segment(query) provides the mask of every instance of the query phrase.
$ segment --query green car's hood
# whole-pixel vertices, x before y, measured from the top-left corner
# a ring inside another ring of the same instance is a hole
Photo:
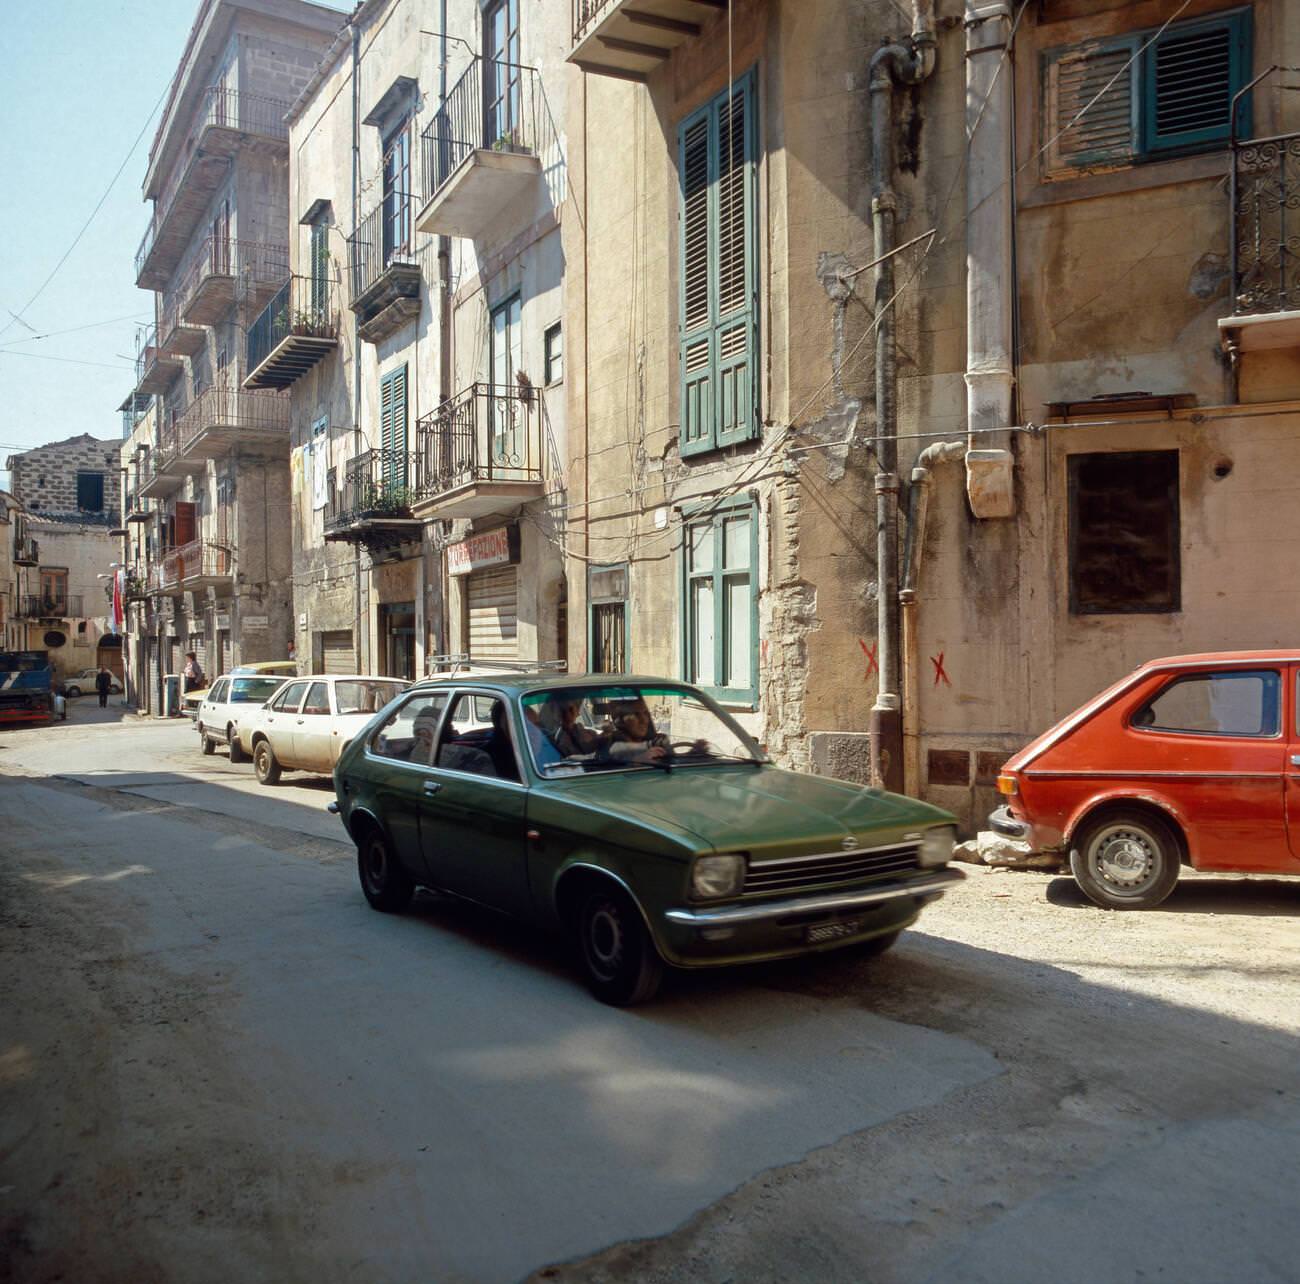
[[[548,793],[563,794],[568,802],[652,826],[655,830],[693,838],[699,847],[725,851],[742,850],[772,858],[839,850],[850,835],[863,847],[886,844],[917,827],[954,821],[948,813],[920,801],[827,778],[787,771],[768,765],[761,767],[737,766],[680,767],[669,773],[658,771],[614,772],[548,782]]]

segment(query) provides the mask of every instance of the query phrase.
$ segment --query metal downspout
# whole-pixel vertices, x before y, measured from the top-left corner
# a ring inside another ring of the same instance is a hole
[[[360,99],[359,72],[360,66],[359,27],[352,21],[352,54],[351,137],[352,159],[351,222],[354,235],[358,226],[360,183],[359,103]],[[369,611],[362,609],[362,583],[361,546],[354,543],[354,618],[359,666],[362,672],[373,672],[369,660],[370,648]],[[353,456],[361,454],[361,359],[358,315],[353,312]],[[347,270],[351,271],[350,255]]]
[[[869,65],[872,218],[875,254],[880,258],[875,274],[874,311],[876,322],[876,499],[878,692],[870,717],[871,776],[875,785],[900,793],[903,782],[903,729],[899,689],[898,508],[896,346],[893,305],[895,290],[892,251],[895,247],[897,201],[892,186],[894,167],[894,130],[893,93],[898,84],[918,84],[932,73],[935,60],[933,0],[914,0],[913,30],[907,43],[887,43],[876,52]]]

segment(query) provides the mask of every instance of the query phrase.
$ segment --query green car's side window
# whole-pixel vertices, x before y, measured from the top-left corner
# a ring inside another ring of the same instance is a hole
[[[370,751],[379,757],[426,766],[432,765],[438,727],[447,701],[447,692],[437,692],[430,694],[422,694],[404,702],[385,720],[372,736],[370,743]]]

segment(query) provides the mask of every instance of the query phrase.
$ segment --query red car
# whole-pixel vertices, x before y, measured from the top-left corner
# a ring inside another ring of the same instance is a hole
[[[1008,802],[989,817],[994,831],[1030,843],[1036,850],[1068,852],[1072,872],[1082,891],[1099,906],[1118,909],[1151,908],[1169,896],[1184,864],[1201,871],[1300,875],[1300,651],[1255,651],[1191,655],[1150,661],[1105,691],[1013,756],[1005,765],[997,786]]]

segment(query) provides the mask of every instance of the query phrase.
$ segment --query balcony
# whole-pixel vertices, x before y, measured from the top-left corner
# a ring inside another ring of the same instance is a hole
[[[350,308],[359,318],[358,334],[365,341],[377,344],[418,316],[420,308],[420,271],[414,250],[414,227],[415,199],[413,194],[394,192],[386,195],[381,203],[363,220],[350,240],[351,294]]]
[[[158,570],[157,590],[166,595],[177,595],[183,592],[203,591],[210,587],[220,589],[229,587],[232,581],[232,557],[229,549],[197,539],[165,551]]]
[[[382,449],[368,451],[349,460],[345,466],[341,485],[332,490],[324,521],[324,538],[328,541],[359,543],[373,549],[420,537],[422,523],[413,516],[411,508],[419,459],[418,453]]]
[[[286,280],[249,329],[247,341],[247,374],[242,385],[245,389],[287,388],[338,346],[339,319],[334,284],[324,279],[294,276]]]
[[[29,594],[21,595],[17,598],[15,616],[29,620],[61,620],[83,618],[83,598],[79,595],[69,595],[65,593],[53,594]]]
[[[182,486],[185,474],[180,470],[168,471],[166,466],[174,452],[174,447],[166,448],[160,438],[160,444],[140,463],[138,493],[141,499],[160,499],[172,494]]]
[[[1218,321],[1223,345],[1235,361],[1243,352],[1300,347],[1300,133],[1234,142],[1232,151],[1233,165],[1231,176],[1232,229],[1231,262],[1233,315]]]
[[[540,395],[536,390],[476,383],[420,420],[417,426],[420,459],[418,493],[412,512],[422,520],[478,517],[512,510],[544,493]]]
[[[19,534],[15,536],[13,556],[12,561],[15,566],[35,566],[39,564],[39,543],[35,538]]]
[[[149,521],[153,514],[149,501],[141,495],[137,487],[126,495],[124,503],[125,522],[129,524]]]
[[[242,146],[282,155],[287,154],[288,130],[284,120],[290,106],[289,102],[214,86],[204,92],[192,129],[155,199],[154,214],[136,254],[136,283],[141,289],[163,290],[177,267],[195,229],[206,214],[212,197],[228,175],[231,160]]]
[[[181,359],[159,346],[156,325],[152,325],[140,331],[137,337],[136,374],[135,397],[157,395],[166,391],[183,369]]]
[[[572,0],[572,41],[568,60],[586,72],[642,83],[669,58],[676,47],[698,36],[709,18],[727,9],[728,0]]]
[[[422,136],[425,203],[415,220],[418,231],[479,240],[492,227],[500,240],[507,240],[518,228],[496,226],[512,216],[521,223],[532,216],[525,199],[540,186],[542,171],[539,141],[544,110],[539,77],[534,69],[504,62],[474,59],[446,98]]]
[[[201,392],[174,424],[175,454],[171,460],[164,458],[163,469],[187,468],[225,455],[234,447],[249,448],[268,454],[288,454],[290,400],[277,392],[247,392],[228,387],[214,386]]]

